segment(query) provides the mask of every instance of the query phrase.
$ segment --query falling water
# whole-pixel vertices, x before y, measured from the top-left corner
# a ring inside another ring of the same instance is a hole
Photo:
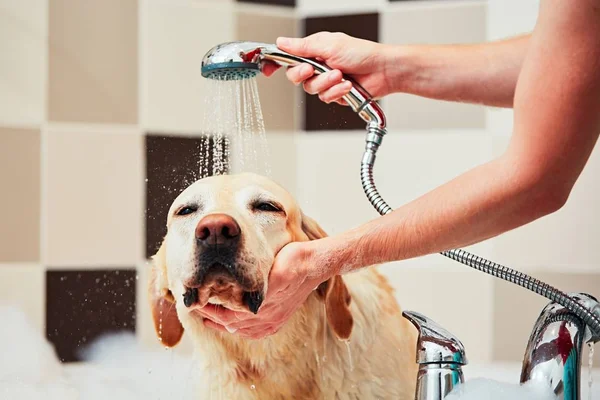
[[[206,80],[207,85],[202,112],[202,134],[199,147],[199,171],[201,177],[225,174],[232,172],[253,172],[269,176],[271,172],[269,162],[270,156],[256,78],[238,80]]]
[[[344,342],[346,346],[349,360],[350,372],[354,371],[354,367],[352,355],[351,351],[350,342],[349,340],[344,341]]]
[[[589,350],[588,359],[588,391],[589,389],[588,396],[588,400],[592,400],[592,396],[593,376],[593,372],[594,350],[594,343],[590,342],[591,343],[588,343]]]

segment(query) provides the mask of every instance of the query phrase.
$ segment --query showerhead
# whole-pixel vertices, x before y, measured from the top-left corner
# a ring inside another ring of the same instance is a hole
[[[289,67],[305,63],[312,65],[317,75],[331,70],[328,66],[315,60],[296,56],[281,50],[273,44],[244,41],[236,41],[219,44],[208,51],[203,58],[201,69],[202,77],[218,80],[239,80],[253,78],[261,71],[265,62],[273,63],[283,67]],[[372,100],[368,92],[357,83],[345,75],[344,79],[353,83],[351,91],[344,98],[350,107],[372,128],[385,129],[385,116],[378,104]]]

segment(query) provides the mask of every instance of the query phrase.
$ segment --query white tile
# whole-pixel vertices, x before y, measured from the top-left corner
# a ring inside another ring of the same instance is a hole
[[[411,201],[473,167],[491,159],[491,141],[484,131],[476,130],[468,132],[449,132],[445,131],[422,133],[418,132],[402,133],[391,131],[387,134],[379,151],[374,170],[375,181],[381,194],[391,207],[396,208]],[[301,134],[297,136],[297,176],[298,196],[302,205],[324,224],[325,229],[332,232],[339,232],[374,218],[378,216],[366,198],[360,182],[360,163],[364,148],[365,133],[360,131],[337,133],[317,133]]]
[[[455,264],[450,259],[437,266],[427,266],[408,260],[402,262],[388,264],[379,268],[390,281],[396,292],[396,297],[402,309],[419,312],[429,317],[458,337],[465,346],[467,358],[471,362],[486,362],[491,360],[492,353],[493,303],[493,278],[480,272]]]
[[[43,0],[0,0],[0,123],[10,125],[40,125],[45,118],[45,96],[47,61],[47,1]]]
[[[209,49],[220,43],[234,39],[234,15],[232,5],[228,3],[220,3],[155,0],[144,0],[142,4],[141,26],[142,94],[142,125],[145,130],[188,132],[201,130],[206,123],[202,109],[214,94],[207,92],[207,81],[201,75],[201,62],[204,55]]]
[[[496,40],[530,32],[534,27],[536,22],[539,9],[539,0],[488,0],[487,5],[488,10],[487,15],[487,36],[489,40]]]
[[[381,42],[392,44],[432,44],[479,43],[486,40],[486,5],[481,2],[441,3],[417,2],[409,6],[395,7],[391,8],[381,16]],[[406,94],[395,94],[385,99],[384,107],[388,115],[388,126],[393,129],[442,129],[465,128],[485,128],[486,108],[476,105],[439,101]]]
[[[95,132],[67,132],[60,130],[49,130],[47,134],[47,152],[45,169],[47,182],[47,221],[45,232],[46,263],[53,267],[134,266],[142,257],[144,190],[143,136],[134,127],[127,133],[114,133],[99,127]]]
[[[44,269],[41,265],[31,264],[0,264],[0,306],[14,307],[23,312],[36,329],[43,334],[45,325],[45,273]]]
[[[576,184],[565,206],[557,212],[493,239],[494,256],[498,261],[518,269],[529,270],[541,270],[581,272],[591,272],[600,270],[600,254],[597,249],[598,241],[600,234],[600,210],[598,206],[600,202],[600,182],[598,178],[600,171],[600,147],[597,146]],[[496,139],[494,145],[503,148],[506,143]]]

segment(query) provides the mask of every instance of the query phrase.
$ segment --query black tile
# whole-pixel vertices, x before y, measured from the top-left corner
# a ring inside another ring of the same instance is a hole
[[[168,210],[175,198],[188,186],[197,180],[205,176],[213,175],[213,151],[214,145],[213,140],[199,137],[190,138],[185,137],[162,136],[153,134],[146,137],[146,258],[150,257],[156,253],[166,233],[166,222]],[[202,153],[208,161],[207,170],[201,171]],[[203,150],[206,146],[208,150]]]
[[[85,270],[52,270],[46,272],[46,335],[48,339],[55,347],[59,359],[64,362],[80,361],[80,351],[101,335],[126,331],[135,332],[136,318],[136,272],[134,267],[129,269]]]
[[[296,0],[237,0],[238,2],[243,3],[264,4],[272,5],[289,6],[293,7],[296,6]]]
[[[356,130],[365,129],[365,122],[349,107],[336,104],[325,104],[315,95],[304,94],[304,105],[305,109],[303,126],[305,131],[332,130]],[[322,31],[343,32],[351,36],[372,41],[379,41],[379,13],[370,13],[368,14],[360,14],[318,17],[311,17],[304,20],[304,34],[308,35]]]

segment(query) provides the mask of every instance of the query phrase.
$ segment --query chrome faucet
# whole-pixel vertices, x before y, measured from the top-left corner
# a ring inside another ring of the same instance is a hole
[[[586,324],[572,312],[557,303],[551,302],[542,311],[535,324],[527,346],[523,362],[521,376],[521,384],[533,381],[544,384],[552,389],[559,400],[580,400],[580,381],[583,344],[588,343],[597,343],[600,339],[600,335],[594,334]],[[572,298],[600,317],[600,305],[595,297],[587,294],[571,294]]]
[[[458,385],[464,382],[462,366],[467,364],[464,346],[456,337],[432,320],[421,314],[411,311],[405,311],[402,315],[416,327],[419,334],[417,345],[417,354],[416,361],[419,365],[415,396],[415,400],[441,400],[445,397]]]

